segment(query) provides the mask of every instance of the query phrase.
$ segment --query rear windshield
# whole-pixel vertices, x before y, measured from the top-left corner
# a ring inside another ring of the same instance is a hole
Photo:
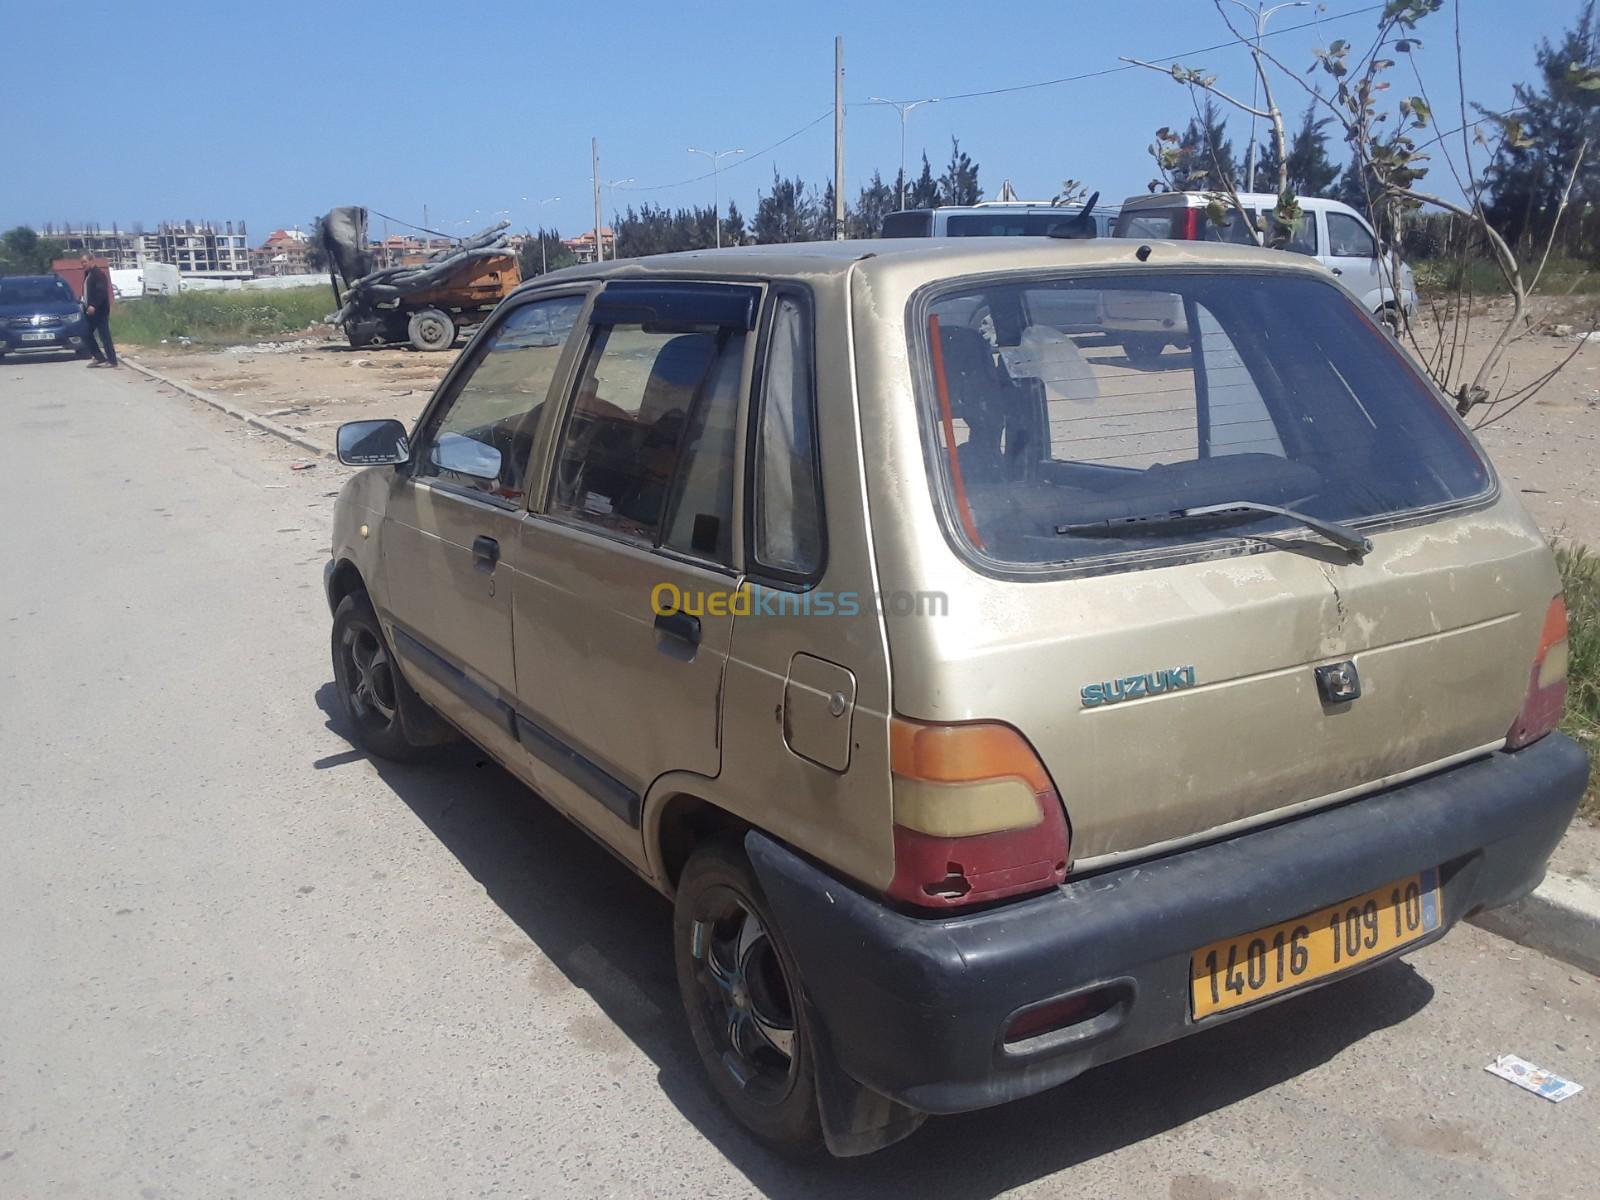
[[[73,294],[65,282],[58,278],[13,277],[0,279],[0,303],[73,302]]]
[[[882,236],[886,238],[911,237],[931,237],[932,214],[924,210],[889,213],[883,218]]]
[[[1198,240],[1247,245],[1257,243],[1235,209],[1228,210],[1221,226],[1213,221],[1204,209],[1186,207],[1174,209],[1137,209],[1122,215],[1117,226],[1117,237],[1168,240]],[[1319,251],[1315,215],[1307,212],[1290,227],[1283,228],[1273,213],[1252,207],[1248,210],[1253,221],[1266,223],[1272,236],[1269,245],[1313,256]]]
[[[947,236],[1047,236],[1051,230],[1079,216],[1082,209],[1063,209],[1058,212],[987,212],[953,215],[946,219]]]
[[[930,468],[952,531],[988,559],[1011,564],[1083,563],[1187,552],[1197,543],[1237,541],[1239,528],[1163,528],[1083,535],[1060,526],[1160,515],[1194,507],[1247,501],[1288,507],[1329,521],[1371,523],[1480,498],[1492,488],[1488,466],[1457,423],[1380,330],[1330,281],[1268,273],[1155,272],[1078,277],[1012,276],[937,294],[915,319],[911,337],[925,368],[920,386]],[[1271,517],[1248,525],[1251,534],[1298,529],[1293,521]]]

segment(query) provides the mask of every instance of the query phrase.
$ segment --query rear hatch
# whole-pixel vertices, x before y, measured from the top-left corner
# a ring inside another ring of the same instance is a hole
[[[1482,753],[1502,743],[1524,700],[1543,616],[1557,585],[1543,539],[1512,500],[1500,498],[1482,452],[1386,337],[1332,284],[1307,271],[1151,271],[1134,274],[995,278],[930,296],[915,314],[914,350],[925,355],[923,438],[947,537],[972,568],[950,577],[948,620],[890,623],[897,710],[925,720],[1001,719],[1021,730],[1044,759],[1068,812],[1074,861],[1093,866],[1274,819]],[[1072,398],[1060,398],[1036,349],[1022,378],[1010,371],[1011,341],[1061,304],[1051,291],[1094,288],[1106,309],[1161,306],[1184,313],[1190,350],[1165,355],[1157,369],[1139,370],[1103,339],[1074,335]],[[1370,538],[1371,551],[1351,554],[1312,528],[1315,519]],[[1360,696],[1341,699],[1316,669],[1341,665]],[[1280,506],[1297,517],[1236,510],[1204,517],[1192,509],[1229,504]],[[959,323],[982,291],[983,328]]]

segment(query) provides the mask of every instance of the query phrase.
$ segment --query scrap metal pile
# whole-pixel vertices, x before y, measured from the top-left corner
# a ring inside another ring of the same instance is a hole
[[[367,234],[367,211],[362,207],[334,208],[319,224],[318,235],[335,275],[335,296],[341,306],[329,321],[344,328],[353,346],[409,340],[420,349],[444,349],[453,343],[460,326],[476,323],[520,281],[520,272],[506,232],[510,222],[504,220],[470,237],[428,255],[424,262],[373,269]]]

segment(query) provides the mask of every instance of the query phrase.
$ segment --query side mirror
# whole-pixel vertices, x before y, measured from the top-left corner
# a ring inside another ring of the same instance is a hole
[[[393,419],[378,419],[345,423],[338,428],[336,439],[337,457],[342,464],[354,466],[393,465],[408,462],[410,455],[406,428],[398,421]]]
[[[498,480],[501,471],[502,454],[493,447],[456,433],[447,432],[441,434],[431,449],[429,457],[432,464],[443,470],[481,480]]]

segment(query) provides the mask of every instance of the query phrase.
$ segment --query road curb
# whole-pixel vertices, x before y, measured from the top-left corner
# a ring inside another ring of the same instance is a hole
[[[1480,927],[1525,946],[1535,949],[1589,972],[1600,975],[1600,889],[1582,879],[1552,873],[1527,897],[1507,907],[1480,913],[1469,919]]]
[[[334,449],[304,434],[159,373],[124,355],[120,361],[144,375],[240,420],[321,457],[338,461]]]

